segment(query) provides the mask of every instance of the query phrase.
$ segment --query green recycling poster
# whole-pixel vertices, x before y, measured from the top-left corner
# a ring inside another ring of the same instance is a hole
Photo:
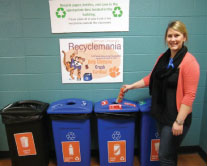
[[[129,31],[129,0],[73,0],[49,0],[50,9],[51,27],[52,33],[63,33],[84,32],[93,32],[116,31]]]

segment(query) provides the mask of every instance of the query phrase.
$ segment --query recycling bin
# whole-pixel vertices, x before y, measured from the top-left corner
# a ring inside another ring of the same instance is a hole
[[[57,166],[90,166],[90,148],[91,144],[90,127],[90,116],[92,112],[92,106],[93,108],[92,102],[86,100],[80,99],[64,99],[55,102],[51,104],[47,111],[52,121],[52,125],[53,135],[55,147],[57,162]]]
[[[28,100],[26,101],[18,101],[12,104],[10,104],[1,110],[2,121],[5,125],[8,143],[11,157],[12,165],[13,166],[48,166],[49,162],[49,149],[48,138],[49,140],[48,133],[48,121],[46,111],[49,105],[49,104],[42,102],[34,100]]]
[[[140,134],[141,132],[140,137],[140,165],[143,166],[158,166],[160,165],[158,155],[159,151],[160,137],[156,127],[156,122],[154,118],[150,115],[151,105],[151,98],[138,102],[138,104],[141,114],[141,122],[140,127],[141,125]]]
[[[135,121],[137,114],[138,110],[138,106],[135,102],[124,99],[121,103],[117,104],[115,98],[112,98],[95,103],[94,111],[97,117],[99,152],[100,166],[133,166],[134,158],[134,147],[135,127]]]

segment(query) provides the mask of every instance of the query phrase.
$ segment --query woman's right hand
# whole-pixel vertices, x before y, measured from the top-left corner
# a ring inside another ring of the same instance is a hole
[[[145,83],[143,79],[140,80],[134,83],[130,84],[126,84],[121,87],[125,90],[122,91],[125,93],[129,91],[127,90],[137,89],[145,87]]]
[[[127,90],[130,90],[132,88],[131,85],[125,84],[127,85],[123,85],[122,88],[125,90],[123,92],[125,93],[129,91]]]

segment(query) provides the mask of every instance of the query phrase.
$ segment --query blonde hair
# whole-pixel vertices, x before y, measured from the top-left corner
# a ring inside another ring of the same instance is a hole
[[[188,33],[186,27],[184,23],[180,21],[173,21],[169,23],[165,33],[165,42],[166,40],[168,31],[171,27],[174,31],[175,30],[183,34],[186,39],[187,42],[188,38]]]

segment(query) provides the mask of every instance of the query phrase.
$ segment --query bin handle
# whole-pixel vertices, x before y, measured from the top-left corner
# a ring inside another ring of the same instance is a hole
[[[114,113],[96,113],[96,117],[106,119],[104,118],[109,119],[107,118],[117,119],[121,118],[126,119],[136,118],[137,114],[137,112],[123,113],[116,113],[112,112]]]

